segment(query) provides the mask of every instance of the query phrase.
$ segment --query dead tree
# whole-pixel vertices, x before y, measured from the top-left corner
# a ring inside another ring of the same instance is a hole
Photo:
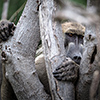
[[[64,44],[62,34],[61,26],[59,22],[54,22],[54,19],[52,19],[53,14],[57,8],[56,9],[55,4],[53,0],[43,0],[40,8],[40,29],[42,41],[42,45],[44,49],[45,60],[47,73],[48,75],[49,83],[52,99],[53,100],[74,100],[75,98],[74,86],[72,82],[62,82],[55,80],[53,76],[53,72],[57,66],[59,66],[61,63],[65,58]]]
[[[11,39],[6,43],[3,46],[3,54],[4,52],[3,59],[3,63],[6,73],[6,77],[9,81],[14,90],[15,93],[18,99],[19,100],[49,100],[50,98],[43,89],[43,87],[38,78],[35,68],[35,64],[34,64],[36,49],[38,45],[38,43],[40,39],[39,33],[41,30],[41,35],[44,48],[45,60],[46,64],[46,68],[48,75],[49,84],[52,98],[52,100],[75,100],[75,92],[73,83],[69,82],[62,82],[55,80],[52,73],[55,69],[55,68],[61,64],[61,63],[65,58],[65,53],[63,45],[63,41],[61,27],[59,21],[55,22],[53,18],[53,13],[55,12],[56,8],[56,2],[55,4],[53,0],[41,0],[40,4],[37,0],[28,0],[22,15],[17,26],[15,33],[12,39]],[[89,95],[90,87],[92,80],[92,76],[95,70],[99,70],[99,46],[98,42],[100,40],[96,38],[96,36],[95,32],[97,32],[97,26],[93,25],[92,26],[88,26],[86,30],[85,41],[85,51],[83,55],[83,59],[81,64],[80,69],[79,79],[77,87],[77,92],[76,92],[78,100],[89,100]],[[39,17],[38,19],[38,12],[40,6],[40,10]],[[40,21],[40,28],[39,25],[39,19]]]
[[[77,99],[80,100],[99,100],[100,98],[99,81],[100,81],[99,73],[100,69],[100,62],[99,64],[100,58],[100,28],[99,19],[97,23],[96,21],[95,24],[90,24],[92,25],[87,26],[85,34],[84,47],[85,50],[83,54],[83,58],[81,63],[80,68],[79,80],[77,86]],[[92,1],[94,0],[88,0],[87,9],[88,10],[92,12],[95,9],[96,12],[99,13],[98,11],[100,10],[99,5],[100,7],[100,1],[98,0]],[[94,73],[98,72],[97,73],[97,74]],[[92,75],[94,74],[95,76]],[[94,84],[95,82],[95,86]]]
[[[52,27],[54,24],[56,25],[55,28],[54,28],[55,30],[57,25],[57,30],[58,28],[59,23],[57,23],[55,24],[52,20],[52,16],[54,4],[52,0],[52,2],[46,1],[42,1],[43,4],[40,6],[42,6],[40,14],[40,18],[41,34],[42,39],[44,48],[44,52],[45,56],[46,64],[48,75],[49,82],[50,84],[52,99],[58,99],[58,97],[65,100],[67,99],[69,100],[69,98],[67,98],[68,93],[70,91],[72,96],[71,100],[75,99],[75,97],[72,92],[73,89],[67,83],[66,81],[65,85],[64,83],[65,82],[59,82],[59,81],[55,83],[55,80],[53,78],[52,72],[55,68],[56,67],[60,64],[63,59],[60,59],[59,61],[60,55],[60,54],[64,55],[64,52],[61,52],[61,48],[64,48],[62,47],[58,47],[55,41],[58,40],[57,44],[58,42],[59,44],[60,39],[56,32]],[[80,66],[79,79],[78,84],[77,82],[76,94],[77,100],[82,100],[84,99],[89,100],[90,96],[89,97],[90,92],[90,88],[92,81],[93,74],[96,70],[100,70],[97,62],[98,56],[97,57],[98,51],[99,46],[97,47],[98,42],[96,37],[97,27],[95,23],[97,21],[95,21],[91,24],[93,25],[89,25],[90,24],[88,21],[87,25],[88,24],[86,31],[85,38],[84,46],[85,44],[85,50],[83,55],[83,59]],[[56,18],[57,20],[65,18],[65,17],[68,18],[70,17],[65,13],[67,13],[69,12],[63,13],[65,12],[59,12],[61,13],[57,13]],[[64,93],[67,95],[65,96],[63,92],[63,90],[68,91]],[[67,90],[67,86],[69,86],[71,90]],[[64,5],[61,0],[59,0],[62,5]],[[64,85],[62,86],[66,88],[65,89],[61,87],[63,83]],[[58,85],[59,91],[57,91],[57,87]],[[58,49],[60,52],[62,53],[58,53]],[[58,35],[60,31],[59,29],[58,33]],[[72,12],[74,15],[73,11],[72,9]],[[53,45],[52,43],[51,41],[53,41]],[[62,13],[63,15],[63,16],[61,15]],[[80,18],[79,21],[81,21]],[[77,13],[77,8],[76,11]],[[84,23],[86,24],[85,22],[82,23]],[[67,6],[66,8],[68,8]],[[69,8],[71,8],[70,6]],[[68,11],[68,9],[66,10]],[[54,34],[56,33],[56,35]],[[54,37],[56,36],[56,38]],[[56,45],[56,49],[55,47]],[[61,94],[63,93],[63,95]],[[60,27],[59,28],[60,30]]]
[[[22,15],[20,19],[14,34],[13,38],[3,45],[3,54],[6,56],[3,56],[3,66],[5,67],[6,75],[5,75],[7,79],[10,83],[13,88],[16,95],[18,99],[19,100],[46,100],[50,99],[47,97],[49,97],[45,92],[42,85],[39,80],[35,69],[35,65],[34,62],[36,49],[40,40],[39,29],[39,21],[37,7],[38,7],[37,0],[28,0]]]

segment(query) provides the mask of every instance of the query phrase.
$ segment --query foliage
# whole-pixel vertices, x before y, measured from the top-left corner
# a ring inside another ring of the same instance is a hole
[[[71,0],[78,3],[79,3],[83,5],[86,5],[87,4],[87,0]]]
[[[8,15],[7,19],[9,20],[14,13],[23,5],[25,1],[28,1],[26,0],[10,0],[9,8],[8,11]],[[16,12],[16,15],[14,19],[13,20],[14,23],[16,24],[19,19],[20,16],[23,10],[22,10],[17,14]],[[86,5],[87,0],[70,0],[84,5]],[[1,18],[2,11],[3,5],[3,0],[0,0],[0,20]]]
[[[8,12],[8,16],[7,19],[9,20],[12,15],[22,6],[25,1],[28,1],[26,0],[10,0]],[[13,21],[14,21],[16,24],[18,20],[22,12],[22,10],[20,13],[16,14],[16,16]],[[3,4],[3,0],[1,0],[0,3],[0,20],[1,18],[2,10]]]
[[[21,7],[26,0],[10,0],[10,2],[8,14],[8,18],[9,20],[11,16]],[[18,20],[22,12],[22,10],[20,13],[16,14],[16,16],[14,20],[13,20],[16,24]]]
[[[1,18],[2,11],[3,5],[3,0],[1,0],[0,3],[0,20]]]

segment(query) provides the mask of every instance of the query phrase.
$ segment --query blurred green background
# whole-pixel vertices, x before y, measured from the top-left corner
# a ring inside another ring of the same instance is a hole
[[[14,13],[24,4],[25,4],[27,0],[10,0],[9,5],[8,14],[7,19],[9,20]],[[19,12],[21,13],[17,13],[14,15],[16,15],[13,20],[16,24],[18,20],[23,10],[23,9]],[[0,20],[1,18],[2,11],[3,7],[3,4],[4,0],[0,0]],[[24,8],[24,7],[23,6],[23,8]]]
[[[28,0],[10,0],[9,8],[8,11],[8,15],[7,19],[9,20],[14,13],[24,4],[26,4],[24,3]],[[18,21],[21,14],[23,10],[23,9],[19,12],[21,13],[14,14],[16,15],[13,20],[16,24],[17,22]],[[87,0],[70,0],[78,3],[79,3],[83,5],[86,5]],[[3,5],[4,0],[0,0],[0,20],[1,18],[1,17]],[[23,8],[24,8],[24,7],[23,6]]]
[[[70,0],[78,3],[79,3],[85,6],[86,6],[87,0]]]

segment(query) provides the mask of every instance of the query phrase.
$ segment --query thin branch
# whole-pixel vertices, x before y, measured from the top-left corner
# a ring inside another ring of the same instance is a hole
[[[6,42],[2,47],[3,51],[5,51],[5,52],[7,56],[9,62],[10,60],[10,62],[8,65],[4,60],[3,63],[7,74],[6,77],[9,81],[18,99],[19,100],[48,100],[49,97],[44,90],[43,86],[40,81],[39,82],[38,76],[36,72],[34,60],[35,58],[36,49],[40,40],[40,38],[39,31],[40,33],[39,26],[39,22],[38,13],[36,8],[38,5],[36,1],[38,0],[27,0],[27,2],[25,6],[24,10],[18,24],[13,37]],[[11,52],[10,52],[7,50],[5,50],[5,45],[10,48]],[[4,56],[3,57],[2,55],[3,59],[5,59]],[[30,34],[25,34],[28,33]],[[4,99],[7,100],[9,99]],[[14,47],[13,45],[14,43]],[[17,49],[17,53],[16,51]],[[8,93],[7,95],[9,95]],[[11,100],[10,98],[9,100]],[[17,60],[14,60],[15,59]]]
[[[96,70],[93,75],[93,78],[92,83],[90,89],[90,100],[97,100],[95,99],[96,97],[96,93],[97,93],[100,82],[100,74],[98,70]]]
[[[9,20],[12,21],[13,21],[13,20],[17,15],[17,14],[21,12],[24,7],[26,3],[26,0],[21,7],[13,14]]]
[[[7,19],[7,16],[9,4],[10,0],[4,0],[3,8],[2,15],[1,19]]]

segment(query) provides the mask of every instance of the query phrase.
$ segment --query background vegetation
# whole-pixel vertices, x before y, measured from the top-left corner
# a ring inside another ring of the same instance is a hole
[[[21,12],[19,13],[16,12],[22,5],[28,0],[10,0],[8,12],[8,16],[7,19],[9,20],[10,19],[13,14],[15,13],[15,11],[16,13],[15,19],[14,17],[13,21],[15,22],[16,24],[23,10],[19,11]],[[5,0],[0,0],[0,20],[1,18],[2,11],[3,5],[3,1]]]
[[[81,4],[86,6],[87,0],[71,0],[73,1]]]
[[[20,13],[17,13],[16,11],[28,0],[10,0],[9,9],[8,9],[8,17],[7,18],[9,20],[13,14],[16,12],[16,16],[14,17],[13,21],[16,24],[19,19],[20,16],[23,10],[23,9],[20,11]],[[86,5],[87,0],[70,0],[82,4],[82,5]],[[3,2],[4,0],[0,0],[0,19],[1,19],[2,9],[3,8]],[[24,8],[24,7],[23,8]]]

